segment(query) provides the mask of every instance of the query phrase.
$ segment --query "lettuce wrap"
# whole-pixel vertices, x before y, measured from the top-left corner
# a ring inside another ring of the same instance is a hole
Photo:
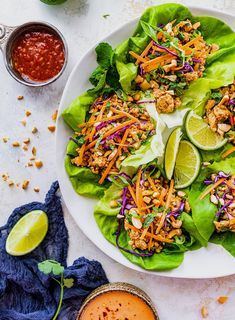
[[[213,204],[210,200],[210,195],[208,195],[203,199],[199,201],[199,197],[206,188],[204,182],[211,174],[221,172],[221,171],[227,174],[235,174],[235,159],[232,155],[225,160],[219,161],[215,161],[210,165],[202,170],[197,180],[193,183],[188,192],[189,202],[192,209],[192,217],[196,227],[198,231],[203,238],[207,242],[211,242],[222,245],[224,248],[234,256],[235,256],[234,244],[235,238],[235,234],[232,232],[222,232],[218,233],[215,231],[215,227],[214,222],[216,214],[218,210],[217,206]]]
[[[117,231],[119,227],[117,216],[119,213],[121,206],[114,208],[111,205],[112,201],[120,201],[120,195],[124,187],[122,183],[112,184],[108,190],[106,190],[104,195],[95,207],[94,214],[97,223],[102,233],[107,240],[120,248],[122,253],[127,259],[145,269],[153,271],[158,271],[169,270],[178,267],[183,261],[185,251],[198,249],[206,244],[204,240],[199,233],[190,215],[184,212],[181,213],[182,226],[187,237],[186,241],[166,245],[164,249],[160,253],[156,253],[151,256],[147,256],[147,254],[139,252],[140,257],[129,252],[132,252],[131,247],[128,243],[130,239],[126,231],[122,228],[120,231],[119,239],[117,244]]]

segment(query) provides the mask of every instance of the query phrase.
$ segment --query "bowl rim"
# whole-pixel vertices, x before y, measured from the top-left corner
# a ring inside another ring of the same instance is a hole
[[[129,283],[123,282],[111,282],[113,283],[108,283],[96,288],[96,289],[91,292],[87,297],[80,308],[80,309],[76,318],[76,320],[80,320],[80,318],[83,312],[89,303],[97,297],[108,292],[118,292],[116,291],[125,292],[134,295],[139,298],[150,308],[154,315],[155,319],[156,320],[160,320],[156,309],[150,297],[141,289]]]
[[[63,73],[67,65],[68,61],[68,46],[66,40],[64,36],[58,28],[51,24],[47,22],[43,21],[29,21],[27,22],[22,24],[15,27],[14,28],[7,39],[3,49],[3,57],[6,68],[8,72],[14,79],[20,83],[30,87],[40,87],[45,86],[52,83],[58,79]],[[65,57],[63,66],[57,75],[56,75],[52,78],[42,82],[29,82],[25,80],[21,77],[16,74],[13,70],[13,68],[11,65],[11,56],[9,56],[7,50],[9,45],[13,46],[14,42],[18,37],[19,36],[24,33],[27,32],[27,28],[29,28],[32,27],[32,28],[31,32],[35,26],[35,30],[39,27],[46,28],[51,31],[59,37],[63,44],[64,50],[64,55]]]

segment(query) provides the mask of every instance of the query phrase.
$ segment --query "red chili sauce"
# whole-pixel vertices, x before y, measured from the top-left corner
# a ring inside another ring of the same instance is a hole
[[[46,81],[54,77],[59,73],[63,66],[65,61],[64,46],[62,40],[54,34],[47,31],[34,32],[36,31],[23,34],[17,41],[13,49],[12,56],[12,60],[13,68],[20,74],[22,78],[35,82],[41,82]]]

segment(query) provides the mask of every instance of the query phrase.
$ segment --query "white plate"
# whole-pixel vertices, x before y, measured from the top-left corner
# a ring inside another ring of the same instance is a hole
[[[127,260],[118,249],[107,241],[101,233],[93,217],[93,209],[96,201],[80,196],[75,192],[65,171],[64,166],[64,159],[66,147],[68,140],[71,135],[71,132],[63,121],[61,116],[59,116],[57,124],[56,149],[57,172],[61,190],[66,205],[77,224],[85,234],[95,245],[109,256],[120,263],[132,269],[148,273],[170,277],[189,278],[212,278],[235,274],[235,259],[226,252],[222,247],[209,244],[209,246],[193,252],[186,252],[183,264],[178,268],[170,271],[162,272],[150,272],[139,267]],[[80,94],[84,92],[91,87],[88,80],[89,76],[96,67],[95,45],[85,55],[76,65],[71,74],[65,87],[59,110],[59,114]],[[138,19],[135,19],[109,35],[108,37],[102,40],[109,43],[114,47],[131,35],[136,26]],[[198,8],[190,8],[194,15],[205,15],[214,16],[226,22],[235,30],[235,21],[234,17],[217,11]]]

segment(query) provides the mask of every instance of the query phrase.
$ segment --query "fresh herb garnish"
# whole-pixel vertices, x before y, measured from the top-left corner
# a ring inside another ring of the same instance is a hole
[[[103,138],[103,134],[101,134],[97,140],[96,145],[95,143],[95,148],[93,149],[97,149],[99,145]]]
[[[54,275],[55,276],[60,276],[60,280],[56,279],[57,278],[52,277],[59,285],[61,289],[60,296],[59,304],[58,305],[57,310],[52,320],[56,320],[57,319],[60,312],[63,300],[64,292],[64,287],[68,288],[72,287],[74,283],[74,279],[72,278],[64,278],[64,268],[59,262],[52,260],[46,260],[38,264],[38,269],[46,275],[50,274],[50,273]]]
[[[222,98],[223,95],[219,92],[213,92],[211,95],[211,99],[215,100],[217,102],[215,103],[219,103]]]
[[[151,213],[146,216],[144,217],[146,217],[143,224],[143,228],[146,228],[150,226],[150,225],[154,220],[157,215],[157,213]]]

